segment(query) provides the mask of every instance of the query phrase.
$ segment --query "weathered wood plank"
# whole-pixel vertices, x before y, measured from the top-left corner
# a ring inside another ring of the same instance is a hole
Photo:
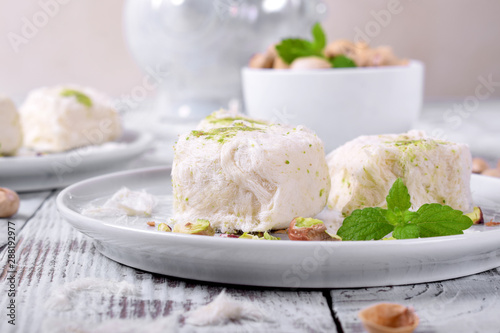
[[[0,321],[0,331],[37,332],[44,326],[46,331],[55,331],[65,325],[81,322],[92,327],[112,319],[138,319],[157,320],[172,314],[174,328],[181,332],[206,332],[215,330],[219,332],[267,332],[272,331],[293,332],[335,332],[336,330],[327,302],[320,291],[288,291],[276,289],[262,289],[201,283],[152,274],[121,265],[108,259],[97,252],[91,239],[83,235],[64,222],[56,211],[54,196],[49,199],[29,222],[18,236],[17,254],[18,258],[18,270],[16,275],[18,294],[16,298],[17,310],[17,320],[15,329],[6,324],[5,320]],[[225,287],[227,294],[235,299],[248,301],[255,305],[273,321],[269,322],[254,322],[230,323],[222,327],[195,327],[185,323],[186,312],[197,308],[213,300]],[[126,296],[88,291],[82,291],[74,294],[72,300],[73,309],[66,311],[62,311],[48,307],[45,303],[62,285],[89,277],[110,281],[126,281],[141,288],[137,296]],[[5,309],[8,299],[3,296],[0,300],[0,308]],[[6,280],[6,269],[0,275],[1,282]]]
[[[14,223],[17,231],[20,231],[23,227],[26,221],[30,219],[36,211],[52,192],[50,191],[41,191],[43,192],[25,193],[19,194],[20,200],[20,205],[18,213],[11,218],[0,218],[0,225],[2,226],[2,230],[0,233],[0,249],[7,244],[7,222],[10,221]]]
[[[340,321],[345,332],[364,332],[362,325],[357,316],[358,310],[379,302],[394,302],[414,307],[416,312],[420,318],[420,324],[415,332],[492,332],[496,333],[500,332],[500,267],[477,275],[434,283],[428,283],[415,285],[369,288],[332,290],[333,308]]]

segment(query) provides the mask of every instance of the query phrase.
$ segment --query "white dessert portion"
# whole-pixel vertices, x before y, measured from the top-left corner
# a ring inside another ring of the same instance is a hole
[[[158,199],[154,196],[144,191],[133,191],[125,187],[123,187],[118,191],[101,206],[93,207],[88,208],[82,211],[82,214],[88,216],[120,216],[124,215],[129,216],[143,216],[148,217],[152,215],[154,209],[158,203]]]
[[[174,200],[174,222],[184,222],[205,219],[210,221],[212,227],[222,232],[227,232],[239,230],[246,232],[286,228],[292,219],[298,216],[314,216],[325,207],[330,185],[330,181],[322,141],[311,131],[301,126],[294,128],[277,125],[262,125],[254,128],[238,122],[235,126],[214,128],[204,131],[197,130],[180,136],[176,145],[172,173]],[[228,120],[224,117],[224,126]]]
[[[216,111],[202,120],[195,129],[205,131],[216,128],[227,127],[242,125],[249,127],[256,128],[261,128],[266,127],[270,125],[270,123],[266,121],[254,119],[243,115],[235,111],[223,109]]]
[[[121,134],[121,126],[118,113],[112,105],[109,98],[93,89],[76,86],[59,86],[42,88],[32,91],[20,109],[21,123],[24,135],[24,146],[42,152],[59,152],[90,145],[97,145],[117,139]]]
[[[4,95],[0,95],[0,155],[13,155],[22,144],[22,135],[18,112],[16,107],[12,100]]]
[[[392,185],[397,178],[402,178],[409,191],[413,210],[426,203],[440,203],[465,212],[471,211],[473,206],[470,188],[470,182],[472,162],[470,151],[467,145],[430,139],[421,131],[411,131],[405,134],[395,135],[361,136],[347,143],[330,153],[327,157],[331,180],[331,189],[328,201],[328,208],[340,211],[345,216],[350,215],[353,210],[368,207],[386,207],[385,199]]]

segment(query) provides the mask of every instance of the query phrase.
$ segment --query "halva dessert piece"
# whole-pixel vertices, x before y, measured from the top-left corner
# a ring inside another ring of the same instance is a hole
[[[12,100],[4,95],[0,95],[0,155],[13,155],[22,144],[22,135],[18,112],[16,107]]]
[[[471,156],[468,146],[464,144],[435,140],[426,136],[422,131],[411,131],[405,134],[395,135],[361,136],[347,143],[328,154],[327,158],[332,184],[327,207],[340,211],[344,216],[348,216],[356,209],[379,206],[385,208],[386,204],[385,198],[395,180],[401,177],[411,195],[412,209],[418,208],[426,203],[439,203],[448,205],[455,209],[467,212],[472,210],[472,201],[470,188],[471,166]]]
[[[230,126],[201,130],[195,130],[180,136],[176,144],[172,173],[175,219],[177,223],[193,222],[199,219],[208,220],[213,228],[221,232],[240,231],[247,232],[286,228],[292,219],[298,216],[314,216],[325,207],[330,185],[330,181],[322,142],[312,131],[300,126],[295,128],[265,123],[253,127],[242,122],[229,122]]]
[[[212,114],[203,119],[198,125],[196,129],[199,130],[205,131],[216,128],[227,127],[239,126],[254,127],[259,128],[266,127],[270,125],[270,123],[266,121],[254,119],[250,117],[245,116],[237,112],[223,109],[211,113]]]
[[[121,126],[118,113],[106,96],[90,88],[74,86],[59,86],[42,88],[32,91],[20,109],[21,123],[24,135],[24,145],[37,151],[48,152],[60,152],[83,146],[96,145],[117,139],[121,134]]]

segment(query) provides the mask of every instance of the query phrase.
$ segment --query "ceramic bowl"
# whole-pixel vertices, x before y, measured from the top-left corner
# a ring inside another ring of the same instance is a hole
[[[250,116],[295,125],[304,125],[314,130],[325,143],[325,151],[327,152],[360,135],[367,135],[403,132],[409,130],[417,119],[422,106],[424,66],[421,62],[412,60],[405,66],[304,70],[282,70],[243,68],[242,72],[245,109]]]

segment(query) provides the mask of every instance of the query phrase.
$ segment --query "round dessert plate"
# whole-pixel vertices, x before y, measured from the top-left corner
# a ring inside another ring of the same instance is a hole
[[[190,235],[158,231],[139,219],[117,223],[115,219],[91,218],[80,213],[91,205],[99,205],[124,186],[134,190],[144,190],[167,200],[167,207],[171,204],[172,193],[170,168],[162,167],[122,172],[86,180],[64,189],[57,198],[57,206],[63,217],[78,230],[94,239],[97,249],[106,256],[120,263],[143,270],[183,278],[221,283],[260,286],[296,288],[342,288],[413,284],[455,278],[477,273],[500,266],[500,226],[475,225],[462,235],[419,239],[374,241],[311,242],[254,240]],[[473,175],[471,183],[475,204],[481,206],[488,220],[492,218],[500,220],[500,179]]]
[[[126,129],[121,137],[115,141],[98,146],[88,146],[61,153],[37,155],[32,153],[9,157],[0,157],[0,185],[20,192],[61,188],[87,178],[124,169],[124,164],[146,151],[152,145],[152,137],[148,134]]]

